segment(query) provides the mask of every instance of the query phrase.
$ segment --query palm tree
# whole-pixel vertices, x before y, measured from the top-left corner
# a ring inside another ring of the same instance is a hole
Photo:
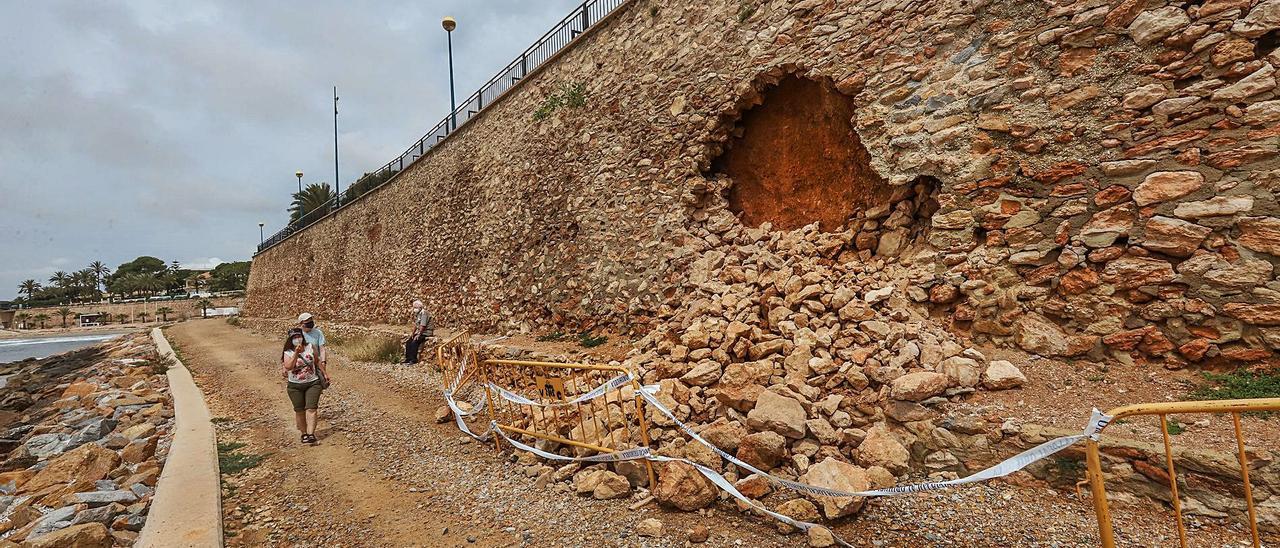
[[[157,308],[156,313],[161,316],[161,321],[167,322],[167,314],[173,312],[172,308],[165,306]]]
[[[96,279],[96,275],[90,267],[76,271],[72,276],[73,280],[80,296],[84,299],[92,296],[97,292]]]
[[[30,325],[27,324],[27,320],[30,318],[30,314],[23,312],[19,312],[15,314],[15,324],[25,329],[30,329]]]
[[[202,318],[207,318],[207,309],[213,306],[213,304],[210,300],[206,299],[202,299],[196,303],[195,302],[195,307],[202,309]]]
[[[127,314],[119,313],[121,314],[116,314],[116,318],[118,323],[127,323],[127,321],[129,317]]]
[[[20,283],[19,288],[19,294],[26,293],[28,300],[33,299],[36,292],[40,291],[42,287],[39,283],[32,279],[27,279]]]
[[[335,197],[331,187],[326,183],[313,184],[304,188],[302,192],[293,194],[293,201],[289,209],[291,223],[296,222],[305,216],[314,212],[327,212],[332,206],[331,201]]]
[[[57,309],[57,313],[61,316],[62,324],[62,328],[66,328],[66,321],[67,317],[72,313],[71,309],[67,307],[62,307]]]
[[[70,280],[70,275],[64,271],[57,271],[47,280],[57,287],[62,288],[67,287],[68,283]]]
[[[95,286],[95,290],[100,290],[106,276],[110,274],[110,270],[100,261],[94,261],[89,264],[88,269],[94,273]]]
[[[148,320],[146,320],[148,313],[144,310],[145,311],[138,312],[136,316],[142,323],[144,323]]]
[[[39,323],[41,329],[45,329],[45,323],[51,318],[48,314],[41,313],[34,316],[33,320]]]

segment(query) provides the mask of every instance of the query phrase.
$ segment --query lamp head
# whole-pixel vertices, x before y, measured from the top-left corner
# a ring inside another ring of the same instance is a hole
[[[303,172],[299,170],[295,173],[296,177],[300,179],[303,176]]]
[[[258,224],[260,228],[263,227],[264,227],[265,222],[259,222]]]
[[[447,16],[442,19],[442,27],[448,32],[453,31],[456,27],[456,19]]]

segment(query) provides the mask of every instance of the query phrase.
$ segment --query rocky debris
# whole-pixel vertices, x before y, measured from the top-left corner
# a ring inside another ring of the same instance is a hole
[[[807,534],[807,538],[808,546],[815,548],[826,548],[836,545],[835,539],[831,531],[825,527],[821,526],[816,526],[808,529]]]
[[[718,496],[718,491],[714,484],[692,466],[686,463],[677,461],[664,463],[659,470],[657,484],[653,492],[655,498],[659,503],[685,511],[692,511],[705,507],[713,502]]]
[[[145,522],[158,477],[166,458],[173,425],[173,410],[164,373],[165,365],[147,334],[124,336],[94,347],[44,359],[0,364],[0,376],[7,377],[6,393],[20,395],[0,405],[0,419],[8,411],[21,410],[22,415],[1,424],[0,440],[14,441],[0,449],[0,538],[28,546],[54,547],[77,546],[130,546]]]
[[[664,533],[664,526],[663,522],[655,518],[648,518],[639,522],[635,529],[636,534],[642,537],[649,537],[653,538],[662,537]]]
[[[800,481],[815,486],[851,492],[869,490],[870,484],[863,468],[829,457],[819,463],[809,467],[808,471],[800,477]],[[833,519],[853,514],[861,509],[864,499],[860,497],[822,497],[814,497],[822,507],[822,511],[826,518]]]
[[[993,360],[983,374],[982,381],[984,386],[993,390],[1002,390],[1020,387],[1025,384],[1027,380],[1023,373],[1015,366],[1011,362],[1004,360]]]

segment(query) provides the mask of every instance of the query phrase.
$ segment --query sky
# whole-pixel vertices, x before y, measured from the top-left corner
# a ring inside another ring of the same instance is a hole
[[[578,5],[580,0],[471,0],[255,2],[160,1],[96,2],[0,0],[0,233],[0,301],[14,298],[20,281],[31,278],[44,283],[55,270],[75,271],[98,259],[111,267],[145,254],[199,268],[250,257],[259,241],[259,221],[269,236],[287,223],[287,206],[297,188],[296,171],[304,171],[303,183],[333,182],[332,86],[338,86],[340,175],[343,189],[359,175],[387,163],[433,127],[450,110],[446,37],[439,20],[448,14],[458,21],[453,40],[457,97],[466,97]]]

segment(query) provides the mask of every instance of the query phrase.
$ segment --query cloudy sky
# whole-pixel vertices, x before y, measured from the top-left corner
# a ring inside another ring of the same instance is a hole
[[[447,14],[459,20],[453,39],[458,98],[467,96],[569,12],[581,0],[448,0],[373,2],[327,0],[303,2],[93,2],[0,0],[0,156],[0,301],[15,297],[18,282],[31,277],[43,282],[56,270],[76,270],[97,259],[113,267],[143,254],[193,265],[248,259],[259,239],[257,222],[265,222],[268,236],[283,226],[297,170],[305,171],[304,182],[333,182],[331,86],[338,85],[341,175],[344,188],[360,173],[380,167],[418,139],[449,111],[445,35],[438,21]]]

